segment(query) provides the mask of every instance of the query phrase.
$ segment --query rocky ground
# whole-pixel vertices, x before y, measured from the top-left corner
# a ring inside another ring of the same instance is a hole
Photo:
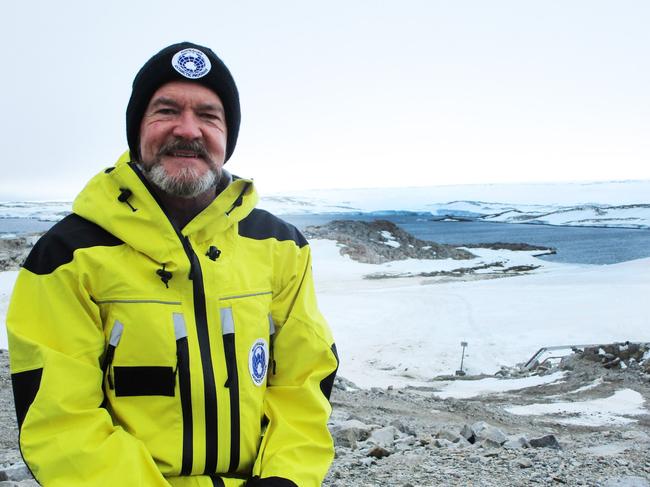
[[[435,382],[428,388],[358,390],[339,379],[333,395],[334,410],[331,425],[336,445],[337,457],[324,485],[331,487],[358,486],[514,486],[535,485],[650,486],[650,415],[634,416],[633,422],[624,425],[584,426],[564,424],[560,416],[516,416],[505,411],[504,407],[534,403],[573,402],[608,397],[622,389],[631,389],[640,393],[650,406],[650,359],[644,367],[633,361],[633,367],[620,368],[615,356],[600,354],[600,360],[581,352],[570,357],[557,367],[568,374],[562,381],[520,390],[465,399],[437,399]],[[617,363],[606,369],[602,361]]]
[[[17,270],[26,258],[33,246],[40,236],[40,234],[36,234],[6,238],[0,238],[0,271]]]
[[[448,259],[463,261],[476,257],[467,248],[481,248],[495,250],[503,249],[513,251],[535,251],[538,255],[554,253],[555,249],[520,243],[497,242],[491,243],[446,245],[418,239],[388,220],[363,221],[345,220],[334,220],[324,225],[306,227],[305,232],[308,239],[324,239],[336,241],[340,247],[340,253],[358,262],[374,264],[410,259]],[[507,265],[500,261],[474,265],[459,263],[459,268],[429,272],[416,272],[394,273],[378,272],[366,275],[365,279],[390,279],[412,277],[420,277],[442,279],[446,281],[500,278],[524,274],[537,269],[540,265]]]
[[[622,389],[631,389],[641,394],[650,406],[650,360],[633,360],[617,355],[576,353],[549,369],[533,369],[533,375],[563,370],[567,375],[562,381],[520,390],[465,399],[438,399],[436,381],[431,381],[431,387],[360,390],[343,378],[337,379],[332,398],[333,414],[330,423],[336,446],[336,458],[323,487],[381,487],[574,485],[612,487],[650,487],[650,414],[630,417],[633,421],[625,425],[581,426],[563,424],[561,416],[517,416],[504,411],[506,406],[563,401],[582,401],[609,396]],[[0,350],[0,487],[32,487],[37,485],[30,477],[17,448],[17,433],[8,370],[8,354]],[[524,376],[528,374],[514,368],[503,372],[501,376]],[[475,380],[471,376],[457,380]]]
[[[447,259],[466,260],[474,257],[471,253],[461,248],[418,239],[388,220],[375,220],[371,222],[347,220],[334,220],[324,225],[318,226],[310,226],[305,229],[305,234],[308,239],[325,239],[334,240],[341,244],[341,254],[348,255],[354,260],[365,263],[377,264],[410,258],[421,259]]]

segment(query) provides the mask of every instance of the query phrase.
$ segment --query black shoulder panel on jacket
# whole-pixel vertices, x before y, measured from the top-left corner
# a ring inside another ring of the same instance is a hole
[[[123,242],[99,226],[75,214],[70,214],[53,226],[46,234],[41,237],[32,250],[23,265],[27,270],[40,275],[51,273],[60,266],[72,261],[74,250],[98,246],[115,246],[123,244]]]
[[[260,240],[271,238],[281,241],[292,240],[301,248],[307,245],[308,243],[304,236],[292,225],[264,210],[258,209],[253,209],[253,211],[245,218],[239,222],[239,235],[250,238]]]
[[[332,343],[331,350],[336,359],[337,363],[337,367],[331,374],[321,381],[320,385],[321,391],[325,397],[329,400],[330,398],[339,364],[340,362],[335,344]]]
[[[40,385],[43,369],[39,368],[33,370],[11,374],[15,406],[19,428],[21,428],[26,415],[38,392]]]

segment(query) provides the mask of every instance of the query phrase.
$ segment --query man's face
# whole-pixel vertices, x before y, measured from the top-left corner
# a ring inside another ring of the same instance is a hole
[[[168,194],[188,198],[192,198],[208,190],[218,183],[225,157],[227,130],[223,106],[218,96],[211,90],[196,83],[181,81],[174,81],[163,85],[154,93],[144,114],[140,127],[140,161],[147,179]]]

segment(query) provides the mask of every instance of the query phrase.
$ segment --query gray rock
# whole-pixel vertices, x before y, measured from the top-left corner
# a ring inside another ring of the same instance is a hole
[[[359,389],[359,387],[351,381],[346,379],[342,377],[336,376],[333,387],[340,390],[345,391],[354,391]]]
[[[31,473],[24,463],[17,463],[1,470],[0,471],[0,480],[5,481],[14,481],[19,482],[23,480],[33,479]]]
[[[481,448],[486,449],[496,449],[501,447],[502,445],[501,443],[494,441],[489,438],[484,438],[486,439],[481,440],[479,444]]]
[[[506,449],[513,449],[526,448],[530,447],[530,443],[525,436],[519,436],[517,437],[510,437],[502,446]]]
[[[373,457],[367,457],[359,460],[359,464],[366,467],[370,467],[372,465],[376,463],[376,459]]]
[[[408,436],[403,438],[399,438],[395,440],[394,445],[395,449],[399,451],[405,451],[412,450],[416,442],[416,438],[413,436]]]
[[[393,426],[388,426],[383,428],[377,429],[373,431],[368,438],[368,442],[372,443],[379,446],[387,447],[392,446],[395,439],[398,434],[397,429]]]
[[[373,425],[368,425],[358,420],[353,419],[331,425],[330,429],[336,446],[342,446],[352,448],[356,448],[356,442],[368,439],[373,428]]]
[[[435,438],[448,440],[453,443],[457,443],[461,441],[466,439],[459,434],[446,429],[441,429],[436,433]]]
[[[434,439],[433,444],[435,447],[442,448],[449,448],[455,446],[453,442],[443,438],[438,438]]]
[[[466,424],[465,424],[461,430],[460,435],[465,438],[468,442],[473,443],[474,443],[475,439],[474,434],[470,426]]]
[[[528,458],[523,457],[525,458],[520,458],[515,461],[515,465],[522,469],[530,468],[533,466],[533,462]]]
[[[506,442],[507,438],[505,434],[499,429],[483,421],[474,423],[471,427],[472,432],[473,431],[476,441],[481,442],[488,440],[489,442],[500,446]]]
[[[459,447],[464,448],[472,446],[472,444],[464,438],[462,437],[461,437],[457,440],[459,441],[455,441],[454,444]]]
[[[531,447],[538,448],[548,448],[561,449],[561,447],[555,436],[551,434],[537,438],[531,439],[530,442]]]
[[[408,425],[404,423],[400,419],[396,419],[392,421],[391,420],[390,425],[394,427],[399,431],[407,435],[413,436],[417,436],[415,431]]]
[[[634,476],[625,476],[621,477],[611,478],[605,482],[604,487],[650,487],[650,482],[642,477]]]

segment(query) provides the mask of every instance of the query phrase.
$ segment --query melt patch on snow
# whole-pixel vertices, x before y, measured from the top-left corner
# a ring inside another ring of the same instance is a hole
[[[572,394],[578,393],[595,388],[602,384],[603,383],[603,379],[601,378],[596,379],[596,380],[589,384],[581,387],[573,391],[568,392]]]
[[[528,415],[535,416],[554,415],[553,420],[559,423],[576,425],[591,426],[620,425],[636,422],[636,420],[625,416],[634,416],[648,414],[648,410],[643,408],[644,398],[640,393],[630,389],[624,389],[615,392],[612,396],[588,401],[562,402],[545,404],[541,403],[504,408],[507,412],[517,415]]]
[[[507,379],[489,378],[478,380],[460,380],[454,381],[445,386],[441,391],[435,393],[435,395],[443,399],[451,397],[459,399],[475,397],[481,395],[517,390],[555,382],[565,377],[566,372],[557,372],[543,376],[533,376],[515,379]]]

